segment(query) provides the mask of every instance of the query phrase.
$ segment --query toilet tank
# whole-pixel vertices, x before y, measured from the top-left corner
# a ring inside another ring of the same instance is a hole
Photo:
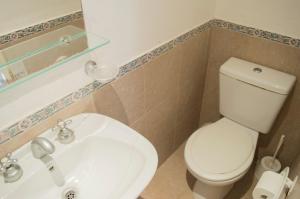
[[[283,104],[291,90],[296,80],[295,76],[243,60],[235,58],[229,58],[221,67],[219,72],[220,84],[220,113],[224,116],[240,124],[265,134],[269,132]]]

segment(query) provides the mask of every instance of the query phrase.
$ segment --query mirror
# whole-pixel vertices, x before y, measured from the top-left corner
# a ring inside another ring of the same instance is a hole
[[[77,54],[87,49],[87,38],[84,28],[84,24],[80,0],[26,0],[22,1],[16,0],[0,0],[1,5],[0,10],[0,22],[1,26],[0,33],[0,92],[17,82],[23,80],[48,68],[53,65]]]

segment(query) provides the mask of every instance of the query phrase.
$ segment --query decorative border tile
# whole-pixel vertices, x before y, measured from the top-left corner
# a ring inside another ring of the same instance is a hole
[[[75,13],[74,13],[61,17],[55,19],[39,24],[23,29],[4,35],[0,36],[0,45],[7,44],[5,43],[16,41],[25,37],[41,32],[43,32],[61,25],[75,21],[76,21],[83,18],[83,14],[82,11],[80,11]]]
[[[286,36],[280,34],[274,33],[251,27],[244,26],[218,19],[215,19],[210,21],[211,27],[216,27],[226,29],[248,35],[253,37],[262,38],[280,43],[294,47],[299,48],[300,48],[300,39],[298,39]]]
[[[182,35],[139,57],[135,59],[127,64],[120,67],[118,78],[139,67],[151,61],[161,55],[169,51],[178,45],[182,43],[204,31],[208,30],[212,27],[222,28],[241,33],[254,37],[262,38],[277,42],[288,45],[294,47],[300,48],[300,40],[285,36],[274,33],[269,32],[228,22],[222,20],[214,19]],[[64,109],[76,102],[84,98],[103,86],[104,84],[95,81],[91,83],[75,92],[70,94],[48,106],[16,123],[5,129],[0,132],[0,144],[4,143],[15,136],[20,134],[33,127],[39,123],[47,119],[59,111]],[[70,17],[66,17],[66,19],[60,19],[54,23],[53,21],[54,26],[58,24],[66,23],[66,21],[70,21]],[[82,13],[78,13],[78,16],[82,17]]]
[[[4,130],[0,134],[0,144],[2,144],[6,142],[13,137],[22,133],[28,129],[49,118],[49,117],[73,104],[94,92],[97,89],[105,85],[99,82],[95,81],[82,88],[75,92],[70,94],[59,100],[35,113],[16,123]]]
[[[208,22],[204,24],[172,40],[145,54],[132,61],[127,64],[120,67],[119,77],[124,75],[129,72],[139,67],[140,66],[145,64],[153,60],[159,56],[169,51],[178,45],[184,42],[200,33],[204,31],[209,30],[210,26],[210,22]]]

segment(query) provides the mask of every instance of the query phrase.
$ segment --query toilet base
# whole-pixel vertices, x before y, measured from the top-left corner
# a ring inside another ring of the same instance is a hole
[[[198,180],[197,180],[195,184],[193,189],[193,193],[194,199],[223,199],[231,189],[233,186],[233,184],[231,184],[223,186],[214,186],[206,184]]]

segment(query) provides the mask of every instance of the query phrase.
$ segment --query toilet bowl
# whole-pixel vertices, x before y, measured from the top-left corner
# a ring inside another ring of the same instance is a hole
[[[243,126],[227,118],[222,118],[216,122],[205,126],[199,129],[192,134],[186,143],[184,155],[187,166],[190,172],[197,180],[194,187],[194,195],[196,199],[212,199],[223,198],[231,188],[233,184],[245,175],[249,168],[253,160],[255,152],[258,136],[258,132]]]
[[[259,133],[264,134],[268,134],[278,114],[293,86],[296,80],[295,76],[236,58],[230,58],[220,67],[219,74],[219,104],[220,112],[224,117],[214,123],[204,126],[193,133],[187,141],[184,154],[186,163],[188,169],[197,179],[193,190],[195,199],[222,199],[228,192],[236,181],[243,177],[247,172],[253,160],[257,143]]]

